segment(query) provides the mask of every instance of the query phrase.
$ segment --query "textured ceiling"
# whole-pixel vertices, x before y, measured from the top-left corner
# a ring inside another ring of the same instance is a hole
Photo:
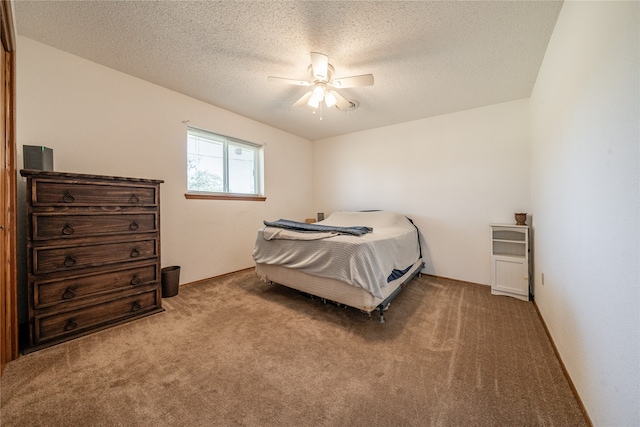
[[[242,1],[15,1],[16,26],[18,34],[306,138],[312,140],[528,97],[531,92],[562,3],[557,1],[415,1],[411,2],[389,1],[316,2]],[[335,77],[373,73],[375,86],[343,89],[340,94],[361,104],[358,109],[347,112],[325,108],[322,122],[307,106],[295,108],[291,105],[305,93],[307,88],[267,82],[268,75],[307,80],[310,51],[325,53],[335,69]]]

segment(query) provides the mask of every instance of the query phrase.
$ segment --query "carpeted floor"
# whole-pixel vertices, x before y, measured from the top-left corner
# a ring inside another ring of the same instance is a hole
[[[359,311],[313,300],[285,287],[261,283],[251,269],[223,277],[181,287],[178,295],[163,301],[165,312],[23,356],[8,364],[0,384],[1,426],[302,426],[580,426],[587,425],[531,302],[490,295],[490,288],[427,276],[415,279],[392,303],[383,325]]]

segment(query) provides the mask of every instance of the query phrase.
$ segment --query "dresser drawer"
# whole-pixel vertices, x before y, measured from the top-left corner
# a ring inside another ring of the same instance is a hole
[[[55,215],[33,214],[33,236],[34,240],[53,238],[70,238],[113,234],[140,233],[157,231],[156,213],[140,214],[117,214],[81,215]]]
[[[52,182],[44,180],[34,180],[35,189],[32,190],[33,204],[35,206],[44,204],[49,205],[92,206],[96,205],[107,206],[128,206],[155,205],[157,202],[156,187],[151,187],[128,185],[116,185],[92,183],[58,182]]]
[[[104,273],[73,277],[61,280],[43,281],[34,280],[34,308],[38,309],[62,303],[73,303],[89,297],[111,293],[126,289],[131,289],[154,283],[159,283],[156,264]]]
[[[36,344],[49,340],[61,338],[66,336],[73,335],[111,323],[140,315],[145,312],[158,309],[157,300],[159,290],[155,289],[144,293],[127,296],[114,300],[76,310],[45,316],[35,316],[35,340]]]
[[[109,243],[81,246],[60,247],[46,248],[33,248],[33,274],[41,274],[59,271],[72,271],[83,268],[116,263],[134,261],[153,258],[157,256],[157,244],[156,239],[150,239],[125,242]]]

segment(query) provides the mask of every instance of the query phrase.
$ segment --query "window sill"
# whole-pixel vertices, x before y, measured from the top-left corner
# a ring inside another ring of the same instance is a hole
[[[186,199],[216,200],[230,200],[253,201],[265,201],[267,197],[263,196],[259,196],[236,194],[213,194],[191,193],[186,193],[185,196]]]

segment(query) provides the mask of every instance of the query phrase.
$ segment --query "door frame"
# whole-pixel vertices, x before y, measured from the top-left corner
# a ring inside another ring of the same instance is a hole
[[[15,123],[15,100],[16,96],[15,81],[15,57],[16,41],[11,0],[0,0],[0,39],[4,53],[4,72],[1,77],[0,88],[0,100],[3,104],[4,116],[0,120],[4,120],[3,150],[2,167],[2,187],[0,191],[4,208],[1,213],[0,234],[3,241],[0,252],[1,273],[0,292],[0,377],[7,363],[17,358],[19,349],[18,338],[18,322],[17,273],[17,181],[16,158]]]

